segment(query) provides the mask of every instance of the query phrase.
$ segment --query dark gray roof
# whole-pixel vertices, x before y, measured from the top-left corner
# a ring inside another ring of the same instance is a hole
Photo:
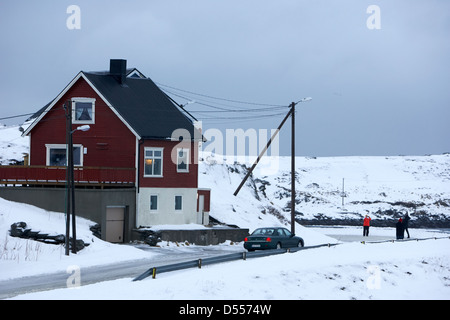
[[[176,106],[169,99],[150,78],[127,77],[124,84],[120,84],[117,78],[106,72],[82,72],[86,77],[141,138],[146,139],[166,139],[171,137],[173,131],[180,128],[188,130],[193,140],[194,138],[194,126],[191,120]]]

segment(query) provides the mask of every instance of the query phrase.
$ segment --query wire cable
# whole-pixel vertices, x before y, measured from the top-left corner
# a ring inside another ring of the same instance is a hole
[[[186,93],[192,94],[198,96],[204,97],[217,100],[225,101],[235,103],[251,105],[262,106],[269,106],[282,107],[286,107],[283,105],[270,104],[264,103],[260,103],[245,101],[236,100],[225,98],[216,97],[204,94],[192,92],[187,90],[181,89],[171,86],[156,82],[155,82],[157,85]]]
[[[160,88],[167,96],[171,95],[187,101],[195,101],[195,103],[206,109],[204,110],[197,109],[195,110],[189,110],[189,112],[195,114],[196,119],[210,123],[233,123],[277,117],[286,115],[286,110],[290,106],[282,105],[276,105],[264,103],[259,103],[214,97],[209,95],[202,94],[157,83],[162,86]],[[216,99],[219,101],[212,101],[207,99]],[[237,105],[238,104],[245,104],[245,107]],[[201,96],[201,98],[195,97],[195,95]],[[225,101],[225,104],[220,101]]]
[[[31,113],[24,114],[5,117],[0,118],[0,120],[4,120],[16,118],[27,116],[29,116],[35,114],[35,112]]]

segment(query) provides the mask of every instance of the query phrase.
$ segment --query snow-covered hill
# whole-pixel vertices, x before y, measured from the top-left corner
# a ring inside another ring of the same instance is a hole
[[[393,222],[408,212],[416,226],[450,227],[450,154],[426,156],[366,157],[338,157],[318,158],[296,157],[296,220],[302,224],[360,224],[364,215],[369,213],[375,226],[393,226]],[[212,207],[211,216],[221,221],[247,228],[252,215],[258,215],[262,224],[267,223],[267,219],[274,219],[287,224],[290,220],[291,183],[290,166],[290,157],[280,157],[272,161],[278,161],[279,170],[256,170],[236,197],[233,194],[246,173],[251,164],[229,163],[216,156],[204,155],[199,170],[199,185],[212,189]],[[342,207],[342,194],[343,182],[346,196]]]
[[[0,122],[0,165],[4,165],[15,164],[19,162],[23,161],[24,153],[28,153],[29,147],[29,137],[22,137],[21,134],[23,132],[19,131],[20,126],[16,125],[10,126],[3,126]],[[28,126],[28,124],[25,125]]]
[[[366,214],[371,215],[373,225],[384,226],[392,226],[393,222],[408,211],[416,227],[450,227],[450,154],[424,156],[368,157],[326,157],[320,158],[296,157],[296,220],[302,224],[360,224],[362,217]],[[264,158],[256,168],[252,176],[236,197],[233,194],[252,163],[239,162],[203,152],[200,159],[199,174],[199,187],[210,188],[212,196],[211,216],[224,223],[236,225],[253,229],[255,220],[260,221],[260,225],[279,224],[288,224],[290,220],[290,190],[291,186],[290,165],[290,157]],[[28,153],[28,137],[21,137],[20,126],[0,126],[0,164],[5,165],[23,161],[23,153]],[[343,180],[345,193],[344,206],[342,206],[342,196]]]
[[[130,278],[85,285],[82,271],[79,290],[63,289],[20,295],[17,299],[128,299],[321,299],[449,299],[449,270],[448,239],[374,244],[344,243],[338,246],[252,260],[239,261],[159,275],[157,282],[151,279],[135,282]],[[450,155],[424,157],[383,157],[297,158],[297,219],[358,218],[367,212],[380,219],[390,217],[389,210],[395,215],[406,208],[415,219],[419,216],[442,217],[448,220],[450,195],[447,186],[450,179]],[[18,221],[25,221],[34,229],[52,233],[62,233],[65,227],[64,214],[47,211],[30,206],[0,199],[0,281],[51,272],[65,272],[74,264],[83,270],[90,266],[152,258],[154,253],[127,246],[108,243],[94,237],[88,228],[94,222],[77,218],[77,237],[91,244],[76,255],[64,256],[63,247],[10,237],[9,226]],[[237,196],[232,195],[246,173],[247,167],[239,163],[221,164],[219,157],[204,154],[199,167],[199,186],[212,188],[212,216],[220,221],[253,229],[259,226],[287,224],[290,220],[290,158],[275,159],[280,170],[265,170],[264,166],[259,167]],[[0,128],[0,156],[4,165],[15,159],[20,160],[23,152],[27,152],[27,143],[16,128]],[[297,229],[308,245],[337,241],[316,230],[297,225]],[[414,229],[413,237],[442,237],[440,232]],[[384,230],[393,235],[393,229],[373,228],[370,235],[376,235]],[[341,199],[342,178],[345,178],[345,211]],[[192,250],[191,246],[179,250]],[[361,228],[354,228],[359,235]],[[236,248],[242,250],[240,243]]]

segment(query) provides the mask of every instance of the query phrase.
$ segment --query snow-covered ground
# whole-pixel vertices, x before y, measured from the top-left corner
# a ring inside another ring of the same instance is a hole
[[[297,218],[304,219],[330,218],[335,219],[361,219],[366,214],[370,214],[373,219],[396,219],[408,210],[413,222],[429,218],[450,221],[450,154],[424,156],[354,157],[296,157],[296,206]],[[226,157],[203,152],[200,154],[199,173],[199,187],[211,189],[211,216],[223,222],[253,229],[265,223],[278,223],[285,224],[290,221],[290,157],[263,157],[245,186],[235,198],[233,194],[255,159]],[[23,160],[23,154],[28,152],[29,137],[21,137],[20,126],[3,127],[0,123],[0,164],[4,165]],[[344,181],[345,196],[343,207],[341,195]],[[255,225],[254,214],[257,214],[261,223]],[[30,124],[26,123],[21,126],[25,128]]]
[[[7,165],[16,161],[22,161],[25,153],[29,153],[29,137],[21,137],[21,131],[19,131],[20,126],[17,125],[5,126],[0,123],[0,165]],[[23,128],[25,128],[30,124],[28,123],[23,125]]]
[[[306,245],[341,242],[338,246],[320,248],[263,258],[251,259],[162,274],[139,282],[133,282],[128,278],[83,286],[83,267],[154,257],[152,251],[145,251],[129,245],[110,244],[93,236],[88,227],[94,222],[81,218],[77,219],[77,237],[91,244],[76,255],[65,256],[63,247],[10,237],[8,231],[12,223],[24,221],[34,230],[59,234],[64,233],[65,225],[64,214],[47,211],[23,204],[0,199],[0,281],[45,273],[65,272],[69,266],[79,266],[81,287],[18,295],[16,299],[260,299],[450,299],[450,239],[361,244],[361,227],[306,228],[296,224],[296,233],[304,238]],[[336,218],[349,216],[357,218],[366,213],[383,220],[384,211],[391,210],[399,212],[406,209],[402,202],[416,204],[416,208],[408,209],[414,221],[422,214],[448,217],[450,202],[450,154],[434,156],[414,157],[373,157],[297,158],[297,211],[302,213],[304,218],[313,218],[319,213]],[[288,226],[290,219],[288,205],[290,198],[290,163],[288,158],[281,157],[273,161],[279,170],[259,168],[237,196],[232,195],[246,172],[240,164],[219,162],[217,157],[205,155],[199,167],[199,186],[211,188],[212,204],[211,215],[220,221],[253,230],[262,226]],[[20,160],[28,145],[16,127],[0,128],[0,162],[5,165],[12,159]],[[371,228],[368,240],[392,239],[395,233],[392,228]],[[421,238],[446,236],[440,231],[410,228],[411,236]],[[345,178],[345,208],[341,207],[342,178]],[[195,247],[189,246],[178,249],[195,252]],[[233,250],[240,250],[242,244],[233,245]]]
[[[336,246],[305,250],[299,252],[262,258],[243,260],[162,274],[155,279],[148,278],[142,281],[132,282],[132,277],[83,286],[83,267],[151,257],[152,253],[138,249],[133,246],[110,244],[94,237],[88,228],[92,222],[79,218],[77,225],[78,237],[91,244],[76,255],[65,256],[63,247],[10,237],[7,233],[12,222],[27,221],[30,227],[47,232],[61,233],[64,228],[64,214],[50,212],[27,205],[0,199],[0,280],[60,271],[65,273],[68,267],[74,265],[80,268],[80,287],[60,289],[19,295],[13,299],[186,299],[190,300],[225,299],[235,300],[244,299],[434,299],[450,299],[450,238],[418,241],[374,243],[346,242]],[[347,235],[361,235],[361,229],[353,227],[340,228],[303,228],[297,225],[298,231],[308,244],[316,243],[337,242],[324,234]],[[443,237],[447,235],[437,231],[411,228],[411,237]],[[393,230],[388,228],[371,228],[371,235],[367,240],[393,236]],[[190,245],[179,250],[194,250]],[[232,246],[229,242],[223,246]]]
[[[408,211],[413,221],[418,221],[418,228],[422,218],[450,219],[450,154],[424,156],[368,157],[332,157],[318,158],[296,157],[296,206],[297,218],[304,219],[325,218],[362,220],[365,214],[371,215],[372,219],[397,219]],[[241,226],[247,226],[247,217],[257,213],[263,222],[271,214],[281,222],[290,221],[290,157],[266,158],[266,167],[259,168],[259,163],[252,177],[235,198],[233,194],[247,171],[240,164],[217,156],[205,155],[199,169],[199,185],[212,189],[212,207],[211,215],[218,219]],[[341,198],[343,178],[345,195],[343,207]]]
[[[60,271],[65,272],[69,265],[78,265],[80,268],[149,257],[151,253],[128,246],[115,245],[101,240],[94,236],[89,228],[94,222],[77,217],[77,238],[91,244],[76,255],[65,256],[65,248],[59,245],[47,244],[36,241],[11,237],[9,233],[11,224],[22,221],[27,222],[27,228],[49,234],[65,234],[65,213],[49,212],[30,205],[8,201],[0,198],[0,280],[16,278],[44,273],[50,273]]]
[[[247,299],[273,300],[281,299],[450,299],[450,258],[448,253],[449,239],[414,242],[371,244],[350,243],[338,246],[307,250],[295,253],[249,260],[232,262],[158,275],[156,279],[148,278],[142,281],[132,282],[132,278],[128,278],[68,289],[61,289],[18,296],[17,299],[183,299],[193,300],[224,299],[230,300]]]

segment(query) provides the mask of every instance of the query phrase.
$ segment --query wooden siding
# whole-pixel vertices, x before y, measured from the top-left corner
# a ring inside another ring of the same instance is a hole
[[[96,93],[81,76],[78,80],[41,120],[31,131],[30,152],[30,165],[46,165],[46,144],[66,144],[65,112],[62,105],[69,99],[78,97],[95,98],[95,123],[90,125],[91,129],[86,132],[76,131],[73,135],[73,143],[83,145],[87,152],[84,155],[84,166],[135,168],[136,137]],[[76,129],[81,124],[73,124],[72,129]]]
[[[139,177],[139,187],[158,188],[198,188],[198,165],[194,159],[198,155],[194,148],[198,148],[198,143],[191,143],[190,156],[189,172],[177,172],[177,167],[176,163],[173,163],[171,156],[172,150],[179,148],[179,142],[175,141],[149,140],[145,140],[140,146]],[[164,148],[163,153],[163,172],[162,177],[148,177],[144,176],[144,152],[145,148]]]

